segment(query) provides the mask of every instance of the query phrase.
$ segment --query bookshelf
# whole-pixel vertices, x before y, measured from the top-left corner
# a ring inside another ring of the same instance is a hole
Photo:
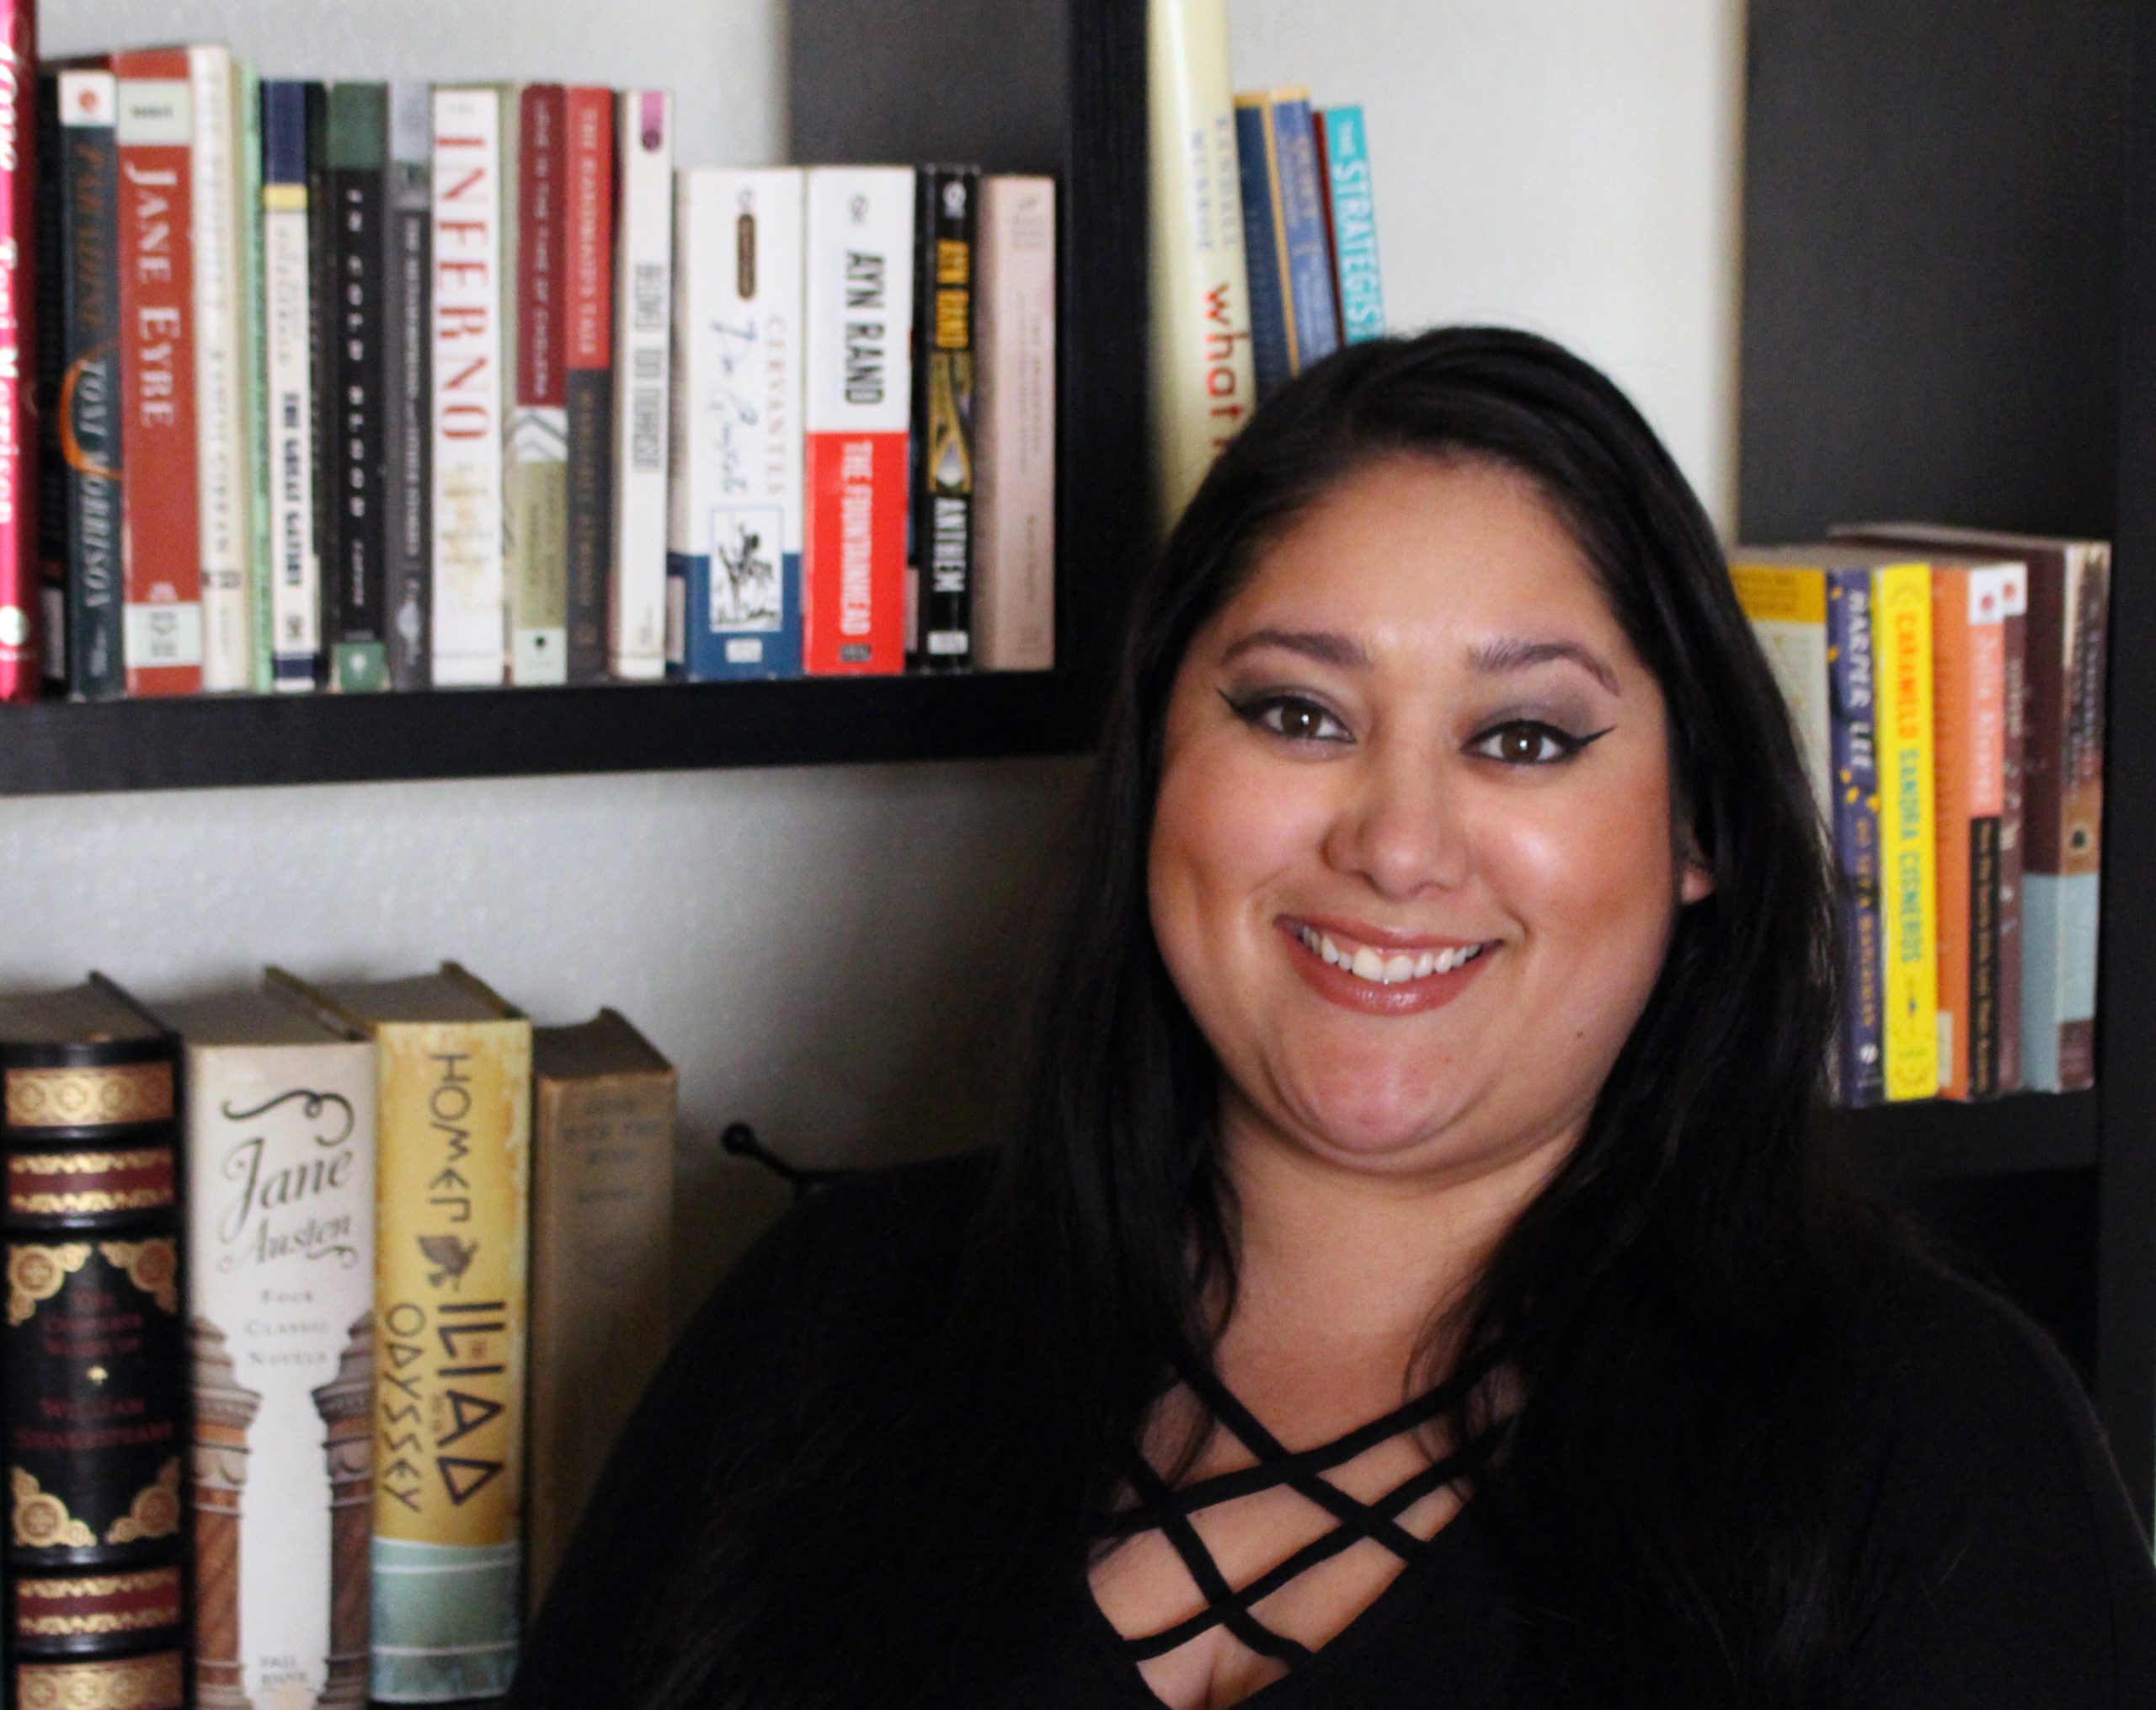
[[[1968,0],[1946,9],[1917,0],[1751,0],[1749,9],[1739,514],[1746,538],[1805,537],[1834,521],[1893,513],[2114,538],[2097,1089],[2086,1094],[1861,1112],[1849,1125],[1869,1172],[2058,1336],[2090,1390],[2144,1526],[2156,1494],[2156,1057],[2136,1035],[2156,1002],[2156,900],[2137,869],[2156,831],[2156,686],[2137,665],[2156,640],[2156,8],[2142,0]]]

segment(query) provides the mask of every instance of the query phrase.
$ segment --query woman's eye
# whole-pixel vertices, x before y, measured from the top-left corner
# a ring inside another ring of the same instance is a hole
[[[1470,745],[1471,751],[1509,765],[1529,766],[1546,765],[1572,758],[1595,738],[1577,738],[1553,726],[1534,720],[1513,720],[1485,732]]]
[[[1232,706],[1238,715],[1247,723],[1294,741],[1344,742],[1350,740],[1345,728],[1337,718],[1319,703],[1299,696],[1274,695]]]

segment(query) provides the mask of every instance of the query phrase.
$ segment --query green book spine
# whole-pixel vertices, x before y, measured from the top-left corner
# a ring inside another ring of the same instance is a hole
[[[326,389],[320,394],[324,418],[323,445],[328,553],[323,564],[334,687],[340,692],[376,692],[389,687],[385,585],[387,480],[383,311],[388,117],[387,85],[378,83],[338,82],[325,92],[323,179],[331,251],[326,259],[329,288],[323,297]]]

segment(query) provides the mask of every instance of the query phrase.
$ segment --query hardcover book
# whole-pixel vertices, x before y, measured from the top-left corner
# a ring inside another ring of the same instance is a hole
[[[229,51],[218,45],[187,48],[195,124],[191,186],[199,546],[203,633],[202,687],[205,692],[245,692],[253,683],[251,489],[254,478],[246,460],[245,383],[245,281],[242,272],[239,77]]]
[[[1364,118],[1359,104],[1323,109],[1315,116],[1322,179],[1326,192],[1326,214],[1339,310],[1341,341],[1350,344],[1380,336],[1386,331],[1378,247],[1374,191]]]
[[[504,574],[509,613],[510,681],[522,685],[558,684],[566,681],[567,623],[568,440],[565,374],[566,307],[564,187],[567,169],[565,92],[560,84],[507,85],[502,92],[503,350],[514,355],[513,398],[505,447]]]
[[[65,472],[66,635],[69,693],[77,699],[104,700],[124,693],[124,446],[119,367],[120,296],[116,80],[109,71],[70,69],[58,73],[61,204],[58,225],[62,255],[61,378],[56,404]]]
[[[64,698],[67,687],[66,625],[67,488],[58,409],[64,366],[63,281],[65,260],[61,235],[65,136],[61,126],[56,74],[41,70],[36,75],[35,215],[34,270],[34,413],[36,425],[35,509],[39,582],[35,628],[43,697]]]
[[[179,1710],[186,1702],[183,1585],[185,1547],[183,1348],[177,1244],[177,1041],[108,983],[96,978],[73,990],[0,997],[0,1149],[7,1161],[6,1469],[12,1516],[7,1536],[8,1702],[22,1707],[127,1705],[132,1710]]]
[[[574,682],[602,681],[608,675],[608,594],[611,558],[614,375],[613,355],[614,95],[604,87],[577,86],[566,91],[563,207],[564,384],[567,429],[567,676]]]
[[[981,182],[976,426],[980,454],[974,477],[975,569],[973,629],[976,665],[986,670],[1049,670],[1055,662],[1056,227],[1054,182],[1045,177],[988,175]]]
[[[1164,522],[1171,524],[1215,457],[1256,403],[1256,382],[1251,354],[1251,284],[1246,258],[1236,128],[1231,99],[1226,0],[1157,0],[1147,10],[1150,171],[1150,410]]]
[[[677,1079],[675,1070],[619,1013],[609,1009],[581,1025],[534,1029],[533,1216],[528,1607],[537,1608],[622,1429],[670,1347],[667,1300]]]
[[[159,1004],[158,1018],[183,1039],[185,1095],[186,1263],[194,1412],[193,1491],[195,1533],[192,1664],[197,1710],[365,1710],[369,1678],[369,1555],[372,1459],[376,1082],[374,1050],[258,991]]]
[[[325,91],[323,184],[329,242],[324,264],[329,285],[323,346],[327,354],[321,403],[329,555],[323,567],[328,609],[330,681],[340,692],[376,692],[389,688],[387,591],[386,302],[388,117],[386,84],[339,81]]]
[[[680,674],[694,680],[798,676],[803,669],[803,173],[796,168],[685,170],[677,176],[674,422],[670,442],[670,598],[681,612]],[[859,529],[849,541],[866,579],[873,541]],[[866,441],[869,478],[891,478],[889,447],[878,470],[873,441]],[[883,320],[862,319],[878,327],[873,350],[886,350],[894,334]],[[903,488],[879,494],[885,505],[903,510]]]
[[[657,680],[666,667],[670,402],[669,393],[673,286],[672,96],[663,90],[634,89],[618,95],[616,296],[613,521],[609,599],[610,662],[614,676],[631,680]]]
[[[377,1099],[376,1317],[380,1381],[375,1396],[371,1697],[382,1703],[429,1703],[501,1695],[516,1668],[521,1576],[531,1038],[530,1023],[454,963],[437,974],[401,981],[312,986],[275,969],[270,980],[328,1025],[376,1045]]]
[[[260,85],[263,165],[261,232],[273,546],[271,605],[273,684],[279,692],[305,692],[317,687],[322,644],[317,494],[313,295],[309,254],[307,84],[292,80],[269,80]]]
[[[802,563],[803,668],[810,674],[890,674],[904,669],[905,541],[912,321],[914,173],[905,168],[828,167],[808,169],[806,179],[805,510]]]
[[[504,286],[499,94],[487,87],[437,87],[433,93],[431,351],[432,679],[435,687],[499,685],[504,676],[503,511],[504,349],[500,321]]]
[[[0,15],[0,61],[8,74],[0,88],[0,702],[28,702],[39,698],[43,665],[36,619],[40,599],[41,558],[35,516],[38,432],[32,393],[38,345],[33,334],[35,304],[38,83],[34,0],[9,0]]]
[[[960,165],[922,168],[917,181],[916,288],[912,438],[916,471],[911,499],[918,588],[920,649],[913,665],[931,672],[971,669],[976,452],[974,327],[980,176],[977,168]]]
[[[1235,126],[1241,177],[1241,206],[1248,283],[1251,352],[1258,398],[1268,397],[1294,373],[1294,327],[1288,285],[1278,157],[1265,95],[1240,94],[1235,98]]]
[[[1339,315],[1326,215],[1326,167],[1319,154],[1307,90],[1275,90],[1265,97],[1265,116],[1276,163],[1279,240],[1290,330],[1292,371],[1299,372],[1332,352],[1340,343]]]
[[[195,692],[201,687],[203,652],[192,237],[193,94],[187,51],[160,49],[115,54],[120,172],[120,387],[130,477],[123,513],[125,577],[124,654],[128,694],[150,696]]]
[[[387,206],[383,274],[382,353],[385,489],[384,585],[389,679],[393,688],[409,689],[430,687],[429,630],[431,577],[430,366],[430,306],[432,122],[430,89],[424,83],[405,83],[390,87]]]

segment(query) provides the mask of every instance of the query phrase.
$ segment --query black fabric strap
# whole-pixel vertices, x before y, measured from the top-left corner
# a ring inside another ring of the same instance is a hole
[[[1307,1660],[1312,1653],[1298,1642],[1273,1632],[1250,1613],[1246,1604],[1229,1587],[1209,1550],[1187,1517],[1171,1514],[1164,1519],[1161,1529],[1177,1552],[1209,1608],[1203,1613],[1203,1627],[1221,1623],[1251,1650],[1293,1665]],[[1166,1487],[1141,1454],[1135,1456],[1132,1476],[1142,1494],[1156,1499],[1168,1495]]]

